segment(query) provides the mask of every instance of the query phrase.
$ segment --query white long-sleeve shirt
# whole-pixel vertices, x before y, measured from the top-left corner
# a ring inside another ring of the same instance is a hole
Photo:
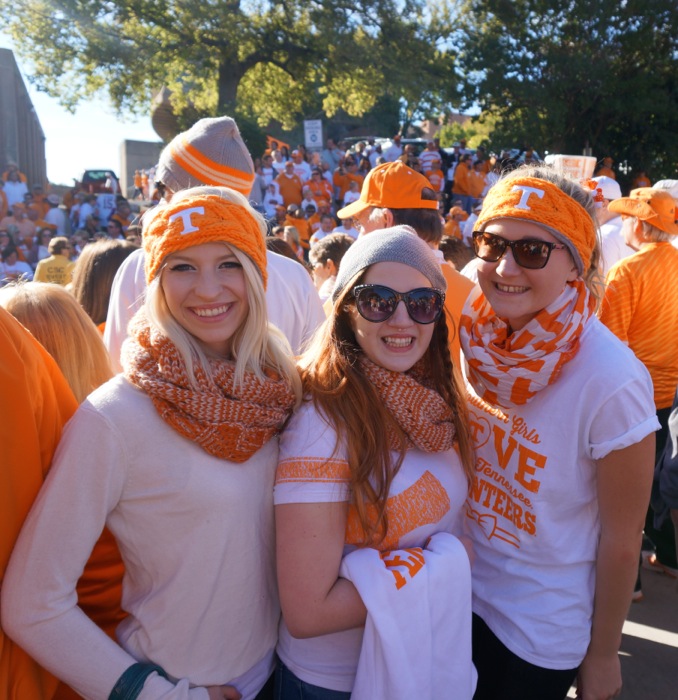
[[[119,375],[90,395],[67,426],[47,479],[19,537],[2,586],[2,628],[45,667],[88,699],[106,700],[120,675],[137,660],[158,663],[176,684],[154,675],[146,681],[139,700],[207,700],[206,686],[233,682],[246,700],[254,698],[271,673],[279,613],[274,565],[273,482],[278,454],[277,438],[268,442],[245,463],[237,464],[213,457],[175,431],[159,417],[149,397]],[[76,583],[104,524],[114,533],[126,568],[122,605],[129,615],[117,628],[118,645],[110,639],[77,607]]]

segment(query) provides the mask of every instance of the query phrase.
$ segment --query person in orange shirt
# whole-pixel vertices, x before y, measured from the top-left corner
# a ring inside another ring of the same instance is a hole
[[[443,192],[445,185],[445,177],[441,167],[441,159],[438,156],[431,161],[431,168],[426,172],[426,176],[431,183],[432,189],[436,192]]]
[[[142,183],[141,173],[139,170],[135,170],[134,177],[133,181],[134,187],[133,199],[143,198]]]
[[[332,185],[322,176],[322,172],[320,168],[314,168],[312,172],[311,179],[304,183],[304,186],[310,188],[312,195],[317,204],[319,200],[324,199],[330,201],[332,200],[333,194]]]
[[[358,173],[358,164],[353,156],[346,156],[343,162],[335,171],[333,177],[333,181],[336,192],[336,198],[339,203],[343,202],[345,195],[348,190],[351,181],[357,181],[361,188],[365,178]]]
[[[43,219],[49,210],[49,203],[47,202],[43,187],[40,185],[34,185],[32,189],[33,200],[32,205],[38,208],[40,214],[40,218]]]
[[[599,313],[601,321],[630,348],[647,369],[653,381],[655,406],[661,429],[657,434],[656,459],[662,454],[668,434],[668,421],[678,381],[678,356],[675,349],[678,345],[678,287],[674,282],[678,261],[678,251],[672,244],[678,234],[675,202],[668,192],[651,188],[641,188],[631,191],[630,196],[616,199],[607,204],[609,210],[623,216],[622,231],[626,244],[638,252],[617,262],[607,273],[605,293]],[[667,572],[674,577],[678,577],[678,566],[673,528],[670,522],[655,522],[650,508],[645,525],[645,532],[657,548],[655,559],[650,561],[650,565]],[[640,578],[635,589],[640,592]]]
[[[452,197],[453,201],[458,200],[461,202],[461,207],[467,214],[471,213],[473,199],[470,186],[471,157],[467,154],[462,154],[460,158],[454,173],[454,179],[452,187]]]
[[[444,228],[445,235],[462,240],[462,232],[460,227],[460,223],[468,219],[468,215],[458,205],[451,208],[446,217]]]
[[[291,161],[287,161],[284,167],[284,171],[279,174],[275,180],[277,184],[281,196],[286,207],[292,204],[299,205],[303,198],[302,190],[303,188],[301,180],[294,172],[294,163]]]
[[[616,175],[613,169],[612,170],[614,161],[610,156],[603,158],[602,164],[595,173],[595,177],[604,176],[609,177],[616,180]]]
[[[149,193],[149,177],[147,171],[143,170],[141,173],[141,179],[142,199],[148,199]]]
[[[287,215],[283,226],[292,226],[298,231],[301,245],[304,251],[304,257],[307,257],[310,246],[310,239],[312,234],[311,225],[308,220],[304,217],[303,213],[298,206],[292,204],[287,207]]]
[[[2,448],[2,487],[0,493],[0,585],[12,550],[20,529],[45,478],[64,425],[77,408],[77,402],[64,377],[53,360],[35,338],[4,309],[0,309],[0,444]],[[0,630],[0,697],[36,700],[50,700],[53,696],[59,682],[34,661]]]

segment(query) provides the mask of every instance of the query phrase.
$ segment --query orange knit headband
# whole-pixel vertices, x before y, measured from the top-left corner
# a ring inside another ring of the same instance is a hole
[[[245,207],[214,195],[203,194],[180,199],[165,206],[157,206],[150,219],[145,222],[143,233],[143,242],[145,253],[145,273],[148,284],[156,277],[166,257],[175,252],[208,242],[221,242],[234,246],[249,256],[261,272],[265,288],[267,280],[265,236],[257,220]]]
[[[543,227],[568,247],[580,275],[589,267],[596,240],[596,229],[592,218],[582,206],[558,187],[548,181],[531,177],[509,177],[500,180],[490,189],[483,203],[483,207],[476,224],[476,230],[482,230],[491,221],[502,218],[528,220]]]

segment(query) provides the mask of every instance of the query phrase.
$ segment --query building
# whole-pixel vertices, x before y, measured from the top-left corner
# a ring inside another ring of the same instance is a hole
[[[11,49],[0,49],[0,133],[0,167],[3,171],[8,162],[14,162],[27,177],[29,187],[38,184],[46,187],[47,182],[45,148],[45,136]]]

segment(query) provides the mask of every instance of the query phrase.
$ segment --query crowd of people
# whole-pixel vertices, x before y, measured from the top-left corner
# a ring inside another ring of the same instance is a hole
[[[455,697],[461,700],[563,700],[574,683],[583,700],[611,699],[620,692],[619,643],[628,605],[642,598],[641,567],[678,578],[674,525],[678,530],[678,319],[676,181],[641,182],[623,197],[610,158],[592,178],[576,180],[542,164],[533,149],[495,157],[461,143],[446,151],[433,139],[421,153],[396,137],[388,148],[366,141],[344,150],[331,139],[316,153],[277,145],[253,160],[232,118],[202,119],[166,146],[153,173],[158,203],[136,216],[122,195],[107,218],[97,208],[96,196],[78,192],[70,202],[10,185],[0,225],[0,440],[3,445],[0,695],[24,700],[161,700],[358,700]],[[149,197],[139,174],[132,200]],[[643,530],[655,547],[641,556]],[[6,182],[22,182],[12,165]]]

